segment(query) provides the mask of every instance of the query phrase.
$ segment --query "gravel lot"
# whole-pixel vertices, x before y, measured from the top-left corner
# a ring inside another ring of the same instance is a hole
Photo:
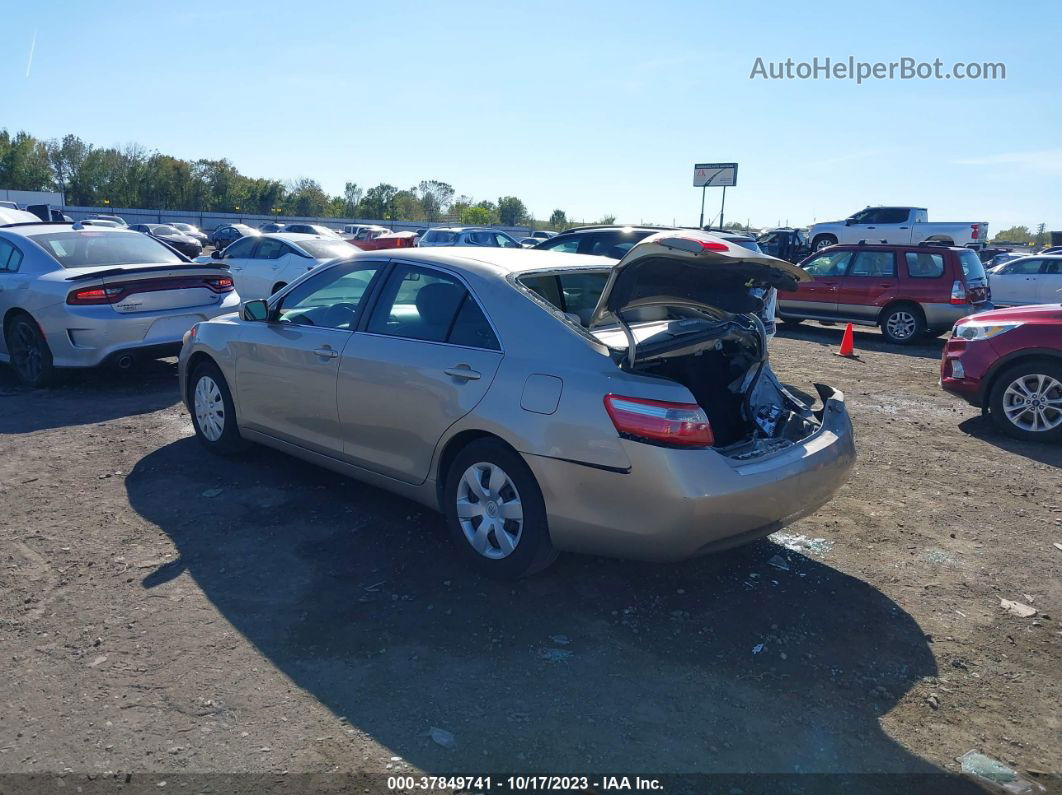
[[[787,529],[791,549],[772,540],[680,565],[658,566],[568,555],[539,577],[508,586],[472,576],[450,550],[440,518],[411,503],[262,448],[234,462],[212,458],[199,447],[178,396],[174,361],[147,364],[130,373],[82,373],[52,391],[23,391],[0,366],[0,622],[0,770],[152,783],[183,772],[343,773],[664,773],[723,772],[938,773],[933,791],[961,788],[955,757],[976,748],[1057,789],[1062,737],[1062,579],[1062,449],[1018,443],[997,435],[979,413],[937,388],[940,341],[903,351],[885,348],[876,332],[856,332],[862,362],[834,357],[841,330],[808,325],[779,333],[771,360],[782,378],[806,390],[817,380],[846,392],[861,456],[852,479],[825,509]],[[1001,610],[1001,598],[1031,604],[1038,615],[1020,619]],[[767,563],[777,554],[789,570]]]

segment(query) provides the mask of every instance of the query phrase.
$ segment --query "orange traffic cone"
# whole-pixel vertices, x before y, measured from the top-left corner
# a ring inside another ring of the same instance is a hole
[[[839,351],[835,352],[835,355],[852,359],[859,359],[858,355],[854,351],[854,346],[853,323],[848,323],[845,329]]]

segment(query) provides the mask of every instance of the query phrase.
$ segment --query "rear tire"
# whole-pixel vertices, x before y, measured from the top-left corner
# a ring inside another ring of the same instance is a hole
[[[804,322],[802,318],[794,318],[780,317],[779,319],[783,325],[787,327],[794,328],[798,326]]]
[[[920,309],[907,303],[889,307],[881,317],[879,325],[883,334],[889,342],[899,345],[908,345],[917,341],[925,332],[925,320]]]
[[[450,535],[464,557],[481,573],[496,579],[515,580],[543,570],[558,557],[549,537],[547,514],[542,493],[532,472],[520,455],[497,439],[481,439],[471,443],[456,455],[447,473],[444,491],[444,508]]]
[[[837,244],[838,240],[834,235],[824,234],[822,235],[816,236],[812,244],[813,251],[817,251],[828,246]]]
[[[191,407],[192,419],[197,438],[212,453],[223,456],[231,456],[243,451],[249,445],[239,434],[233,400],[225,379],[219,368],[211,362],[205,362],[196,366],[188,382],[188,402]]]
[[[1057,442],[1062,440],[1062,364],[1046,360],[1032,360],[1018,364],[1002,373],[994,383],[989,399],[989,413],[994,425],[1002,432],[1014,438],[1025,441]]]
[[[55,379],[55,371],[52,354],[45,338],[35,320],[27,314],[19,313],[10,318],[5,326],[5,340],[10,359],[10,363],[19,382],[25,386],[33,388],[43,388],[53,383]]]

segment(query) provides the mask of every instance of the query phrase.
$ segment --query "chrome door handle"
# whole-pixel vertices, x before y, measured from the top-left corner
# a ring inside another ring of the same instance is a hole
[[[448,368],[444,370],[445,374],[452,377],[467,380],[477,380],[481,378],[481,374],[479,372],[472,370],[466,366],[467,367],[458,367]]]
[[[335,350],[328,347],[323,347],[314,350],[315,355],[326,358],[335,358],[339,356],[339,352]]]

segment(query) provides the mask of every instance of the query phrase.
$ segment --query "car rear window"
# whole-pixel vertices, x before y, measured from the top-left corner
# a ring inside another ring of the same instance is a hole
[[[763,253],[757,241],[750,238],[727,238],[727,242],[733,243],[757,253]]]
[[[446,231],[429,231],[424,238],[424,242],[440,244],[451,244],[455,243],[458,237],[457,233]]]
[[[976,253],[970,249],[965,249],[959,253],[959,260],[965,277],[967,281],[987,280],[987,276],[982,263]]]
[[[123,231],[106,231],[100,230],[70,231],[34,235],[30,238],[56,259],[62,267],[69,268],[139,264],[178,264],[186,261],[165,245],[145,235]]]
[[[578,322],[584,327],[588,326],[593,312],[597,305],[608,278],[608,272],[589,272],[584,271],[553,274],[533,274],[519,278],[518,283],[530,290],[545,301]]]
[[[320,240],[309,240],[305,241],[299,241],[298,245],[314,258],[320,259],[349,256],[357,251],[356,247],[342,241]]]

